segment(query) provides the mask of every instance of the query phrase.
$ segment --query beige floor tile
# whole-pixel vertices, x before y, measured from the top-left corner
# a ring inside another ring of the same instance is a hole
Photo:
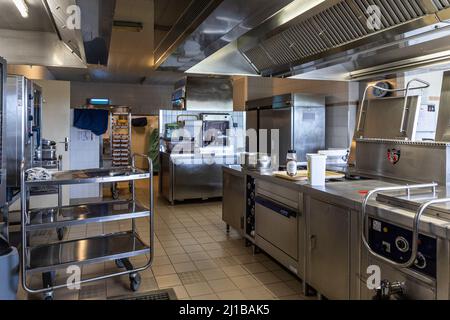
[[[285,281],[285,284],[290,288],[297,294],[303,293],[302,292],[302,282],[299,280],[292,280],[290,281]]]
[[[236,266],[228,266],[222,267],[222,269],[228,277],[234,277],[238,276],[247,275],[248,273],[246,269],[239,265],[234,265]]]
[[[216,268],[217,269],[201,270],[201,272],[205,279],[209,281],[212,280],[222,279],[227,278],[227,276],[223,271],[222,269]]]
[[[191,261],[190,256],[188,254],[184,253],[182,254],[169,255],[168,259],[169,257],[170,262],[174,263],[189,262]]]
[[[262,287],[257,287],[245,289],[242,290],[243,295],[248,299],[251,300],[273,300],[274,298],[270,291],[268,291],[265,287],[261,286]]]
[[[197,283],[185,285],[186,290],[188,293],[190,297],[200,296],[205,295],[212,294],[213,292],[207,282],[199,282],[201,283]]]
[[[162,247],[165,248],[181,246],[179,242],[180,241],[174,240],[170,240],[166,241],[161,241]]]
[[[172,274],[176,273],[176,272],[172,265],[163,265],[161,266],[153,266],[152,269],[154,275],[156,276]]]
[[[198,252],[202,252],[203,250],[202,246],[198,244],[193,244],[195,245],[183,245],[183,249],[188,253]]]
[[[268,260],[261,263],[270,271],[276,271],[281,270],[281,266],[277,263],[272,260]]]
[[[198,251],[200,252],[196,252],[188,253],[188,254],[192,261],[197,261],[210,259],[211,257],[204,251]]]
[[[258,273],[267,272],[268,270],[265,266],[260,263],[252,263],[248,264],[244,264],[243,267],[250,273],[254,274]]]
[[[244,296],[240,290],[233,290],[235,291],[230,291],[222,292],[217,294],[220,300],[246,300],[245,296]]]
[[[231,279],[236,286],[240,289],[246,289],[260,286],[261,284],[254,278],[250,275],[242,275],[244,276],[232,277]]]
[[[238,288],[229,278],[225,278],[225,279],[212,280],[208,282],[209,286],[213,289],[213,291],[217,293],[220,292],[236,290],[238,290]]]
[[[190,271],[192,272],[188,272],[178,273],[178,275],[184,285],[197,283],[206,281],[203,275],[200,271]]]
[[[168,256],[162,256],[154,259],[153,266],[155,266],[171,264],[171,261]]]
[[[281,269],[282,270],[276,270],[272,272],[279,278],[284,281],[294,281],[298,279],[298,278],[291,273],[285,270]]]
[[[207,294],[209,295],[204,295],[192,297],[192,300],[219,300],[219,297],[215,294]]]
[[[155,278],[159,288],[169,288],[182,285],[181,284],[181,281],[177,274],[170,274],[172,275],[168,275],[156,276]]]
[[[186,253],[181,245],[176,247],[170,247],[165,249],[166,254],[170,256],[170,255],[181,254]]]
[[[297,294],[295,295],[286,296],[282,297],[279,297],[280,300],[305,300],[305,297],[303,295]]]
[[[178,299],[180,300],[184,298],[188,298],[189,296],[184,286],[180,285],[181,286],[177,286],[173,287],[173,289]]]
[[[209,250],[207,251],[208,255],[212,258],[226,257],[230,256],[230,253],[227,251],[223,249],[219,249],[215,250]]]
[[[218,266],[213,260],[209,259],[208,260],[204,260],[196,261],[194,262],[196,266],[199,270],[205,270],[218,268]]]
[[[280,283],[268,284],[267,283],[266,287],[271,293],[277,297],[287,296],[292,295],[296,294],[295,293],[291,288],[284,283],[282,282],[278,282]]]
[[[173,266],[176,272],[178,273],[196,271],[197,269],[197,268],[193,262],[183,262],[181,263],[174,263]]]
[[[280,280],[274,273],[270,272],[264,272],[262,273],[258,273],[253,275],[259,282],[265,285],[270,284],[281,282],[281,278]]]

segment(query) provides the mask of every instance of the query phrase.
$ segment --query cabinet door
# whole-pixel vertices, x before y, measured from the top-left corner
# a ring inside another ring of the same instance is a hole
[[[309,283],[317,290],[326,297],[330,299],[349,299],[350,269],[350,254],[349,250],[350,224],[350,212],[348,210],[313,199],[310,200],[308,231],[309,243],[309,255],[307,272]]]
[[[222,217],[223,221],[236,230],[241,231],[243,228],[243,223],[245,207],[245,178],[237,176],[224,172],[223,175],[223,194],[222,213]]]

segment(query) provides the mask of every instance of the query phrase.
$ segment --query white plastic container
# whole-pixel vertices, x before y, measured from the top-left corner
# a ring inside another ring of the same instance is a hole
[[[313,186],[325,186],[326,170],[326,164],[327,156],[320,154],[307,154],[308,170],[308,179],[309,183]]]

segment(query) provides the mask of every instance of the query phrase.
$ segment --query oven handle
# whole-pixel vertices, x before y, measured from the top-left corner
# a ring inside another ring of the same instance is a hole
[[[298,210],[296,210],[285,205],[279,203],[275,201],[262,196],[257,196],[255,200],[256,203],[287,218],[292,218],[290,217],[296,218],[298,214]]]
[[[399,263],[385,257],[375,252],[370,246],[366,238],[366,228],[368,219],[366,210],[369,199],[374,195],[384,191],[393,191],[406,190],[409,196],[411,189],[432,188],[433,194],[437,193],[436,192],[437,183],[431,183],[429,184],[424,184],[410,185],[395,187],[390,187],[378,188],[370,191],[365,197],[362,203],[361,211],[362,215],[361,230],[361,238],[364,245],[366,247],[370,254],[396,267],[403,268],[408,268],[413,265],[417,257],[417,253],[419,238],[419,224],[421,216],[427,207],[433,204],[446,202],[450,202],[450,199],[443,199],[433,200],[422,205],[415,214],[413,228],[413,236],[412,253],[410,259],[404,263]]]

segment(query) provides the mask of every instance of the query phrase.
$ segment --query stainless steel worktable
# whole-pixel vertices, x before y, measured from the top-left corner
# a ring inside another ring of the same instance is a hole
[[[321,199],[327,202],[336,204],[347,207],[355,211],[360,211],[363,199],[367,192],[376,188],[403,185],[406,183],[398,183],[391,181],[378,180],[374,179],[352,180],[331,181],[326,183],[324,187],[314,187],[305,182],[295,182],[265,174],[262,174],[258,171],[248,170],[237,165],[233,166],[224,166],[224,170],[245,175],[249,175],[255,178],[280,185]],[[380,218],[388,218],[391,222],[396,222],[406,227],[411,228],[413,224],[414,211],[386,204],[372,199],[369,203],[367,210],[370,215]],[[421,220],[420,231],[443,238],[450,239],[450,211],[449,214],[449,219],[428,215],[424,215]],[[445,197],[447,193],[446,189],[442,187],[437,189],[439,197]]]

